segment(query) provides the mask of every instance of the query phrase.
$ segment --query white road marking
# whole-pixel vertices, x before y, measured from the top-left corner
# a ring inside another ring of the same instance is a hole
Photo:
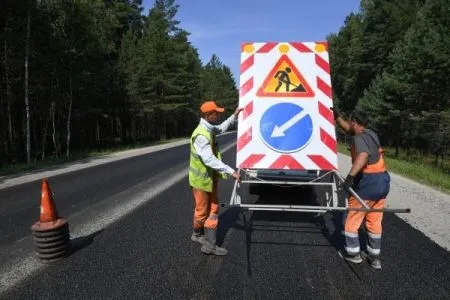
[[[98,214],[98,218],[89,222],[82,224],[74,224],[71,234],[72,238],[87,236],[104,228],[116,222],[141,206],[147,203],[183,179],[188,175],[187,169],[182,169],[174,174],[161,184],[151,186],[146,190],[135,195],[126,202]],[[0,270],[0,295],[16,285],[37,271],[46,268],[47,265],[38,260],[30,248],[30,252],[22,256]],[[226,152],[237,144],[234,142],[222,149],[222,153]]]
[[[98,157],[88,158],[89,162],[83,162],[83,160],[57,166],[57,170],[43,170],[40,172],[31,171],[30,174],[24,173],[23,175],[16,177],[16,175],[10,176],[0,176],[0,190],[13,186],[30,182],[44,178],[48,178],[54,176],[88,168],[124,159],[160,151],[187,144],[189,143],[189,139],[185,139],[180,141],[159,145],[135,149],[113,153],[112,154]],[[233,132],[228,132],[217,136],[223,136],[235,133]]]

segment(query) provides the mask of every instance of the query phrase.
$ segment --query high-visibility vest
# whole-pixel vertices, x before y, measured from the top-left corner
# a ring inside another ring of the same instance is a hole
[[[221,154],[216,143],[214,135],[209,132],[203,126],[199,125],[194,131],[191,136],[190,145],[190,151],[189,182],[191,187],[202,190],[208,192],[212,192],[213,186],[213,181],[219,178],[227,178],[227,174],[221,174],[217,172],[211,168],[205,165],[196,151],[194,145],[195,138],[199,135],[201,135],[207,138],[212,148],[213,154],[220,160],[222,159]]]

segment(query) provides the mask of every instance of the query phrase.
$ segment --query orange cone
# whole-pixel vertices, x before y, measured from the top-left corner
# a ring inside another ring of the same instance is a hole
[[[53,199],[53,195],[50,189],[48,184],[47,179],[43,179],[41,189],[41,198],[40,213],[40,217],[39,221],[42,222],[53,222],[57,220],[58,218],[58,214]]]
[[[59,217],[53,198],[53,194],[49,186],[47,179],[43,179],[41,189],[41,194],[40,215],[39,220],[34,223],[31,227],[32,233],[37,255],[40,259],[48,262],[61,259],[69,255],[71,246],[69,226],[66,219]]]

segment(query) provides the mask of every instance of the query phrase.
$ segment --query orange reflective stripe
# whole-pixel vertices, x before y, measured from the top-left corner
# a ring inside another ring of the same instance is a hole
[[[365,165],[367,166],[363,169],[363,173],[373,174],[374,173],[381,173],[386,171],[385,161],[384,160],[383,156],[383,152],[382,148],[379,148],[379,159],[375,164]]]

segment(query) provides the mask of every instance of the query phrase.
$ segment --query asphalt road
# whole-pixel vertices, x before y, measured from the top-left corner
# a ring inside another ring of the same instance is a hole
[[[82,223],[88,234],[74,237],[75,252],[64,260],[37,268],[32,274],[0,295],[1,299],[207,299],[211,298],[232,299],[381,299],[450,299],[450,254],[393,214],[385,214],[382,257],[383,271],[373,271],[366,262],[357,266],[349,264],[339,257],[337,250],[340,246],[339,214],[319,216],[303,213],[271,212],[240,212],[237,208],[221,209],[218,241],[230,251],[227,257],[206,256],[200,252],[200,246],[190,241],[193,201],[186,177],[105,228],[93,232],[88,230],[91,223],[95,223],[98,215],[114,206],[120,207],[144,189],[156,189],[187,165],[188,145],[174,148],[51,178],[50,183],[55,195],[59,212],[68,218],[73,229]],[[38,216],[40,181],[0,190],[0,255],[0,268],[18,255],[32,251],[29,228]],[[312,203],[324,193],[322,189],[294,191],[279,190],[265,193],[260,199],[245,194],[246,201],[304,203]],[[229,202],[233,181],[222,181],[219,190],[221,202]],[[225,153],[224,160],[234,165],[234,147]],[[221,137],[221,143],[226,144],[235,139],[235,135]]]

